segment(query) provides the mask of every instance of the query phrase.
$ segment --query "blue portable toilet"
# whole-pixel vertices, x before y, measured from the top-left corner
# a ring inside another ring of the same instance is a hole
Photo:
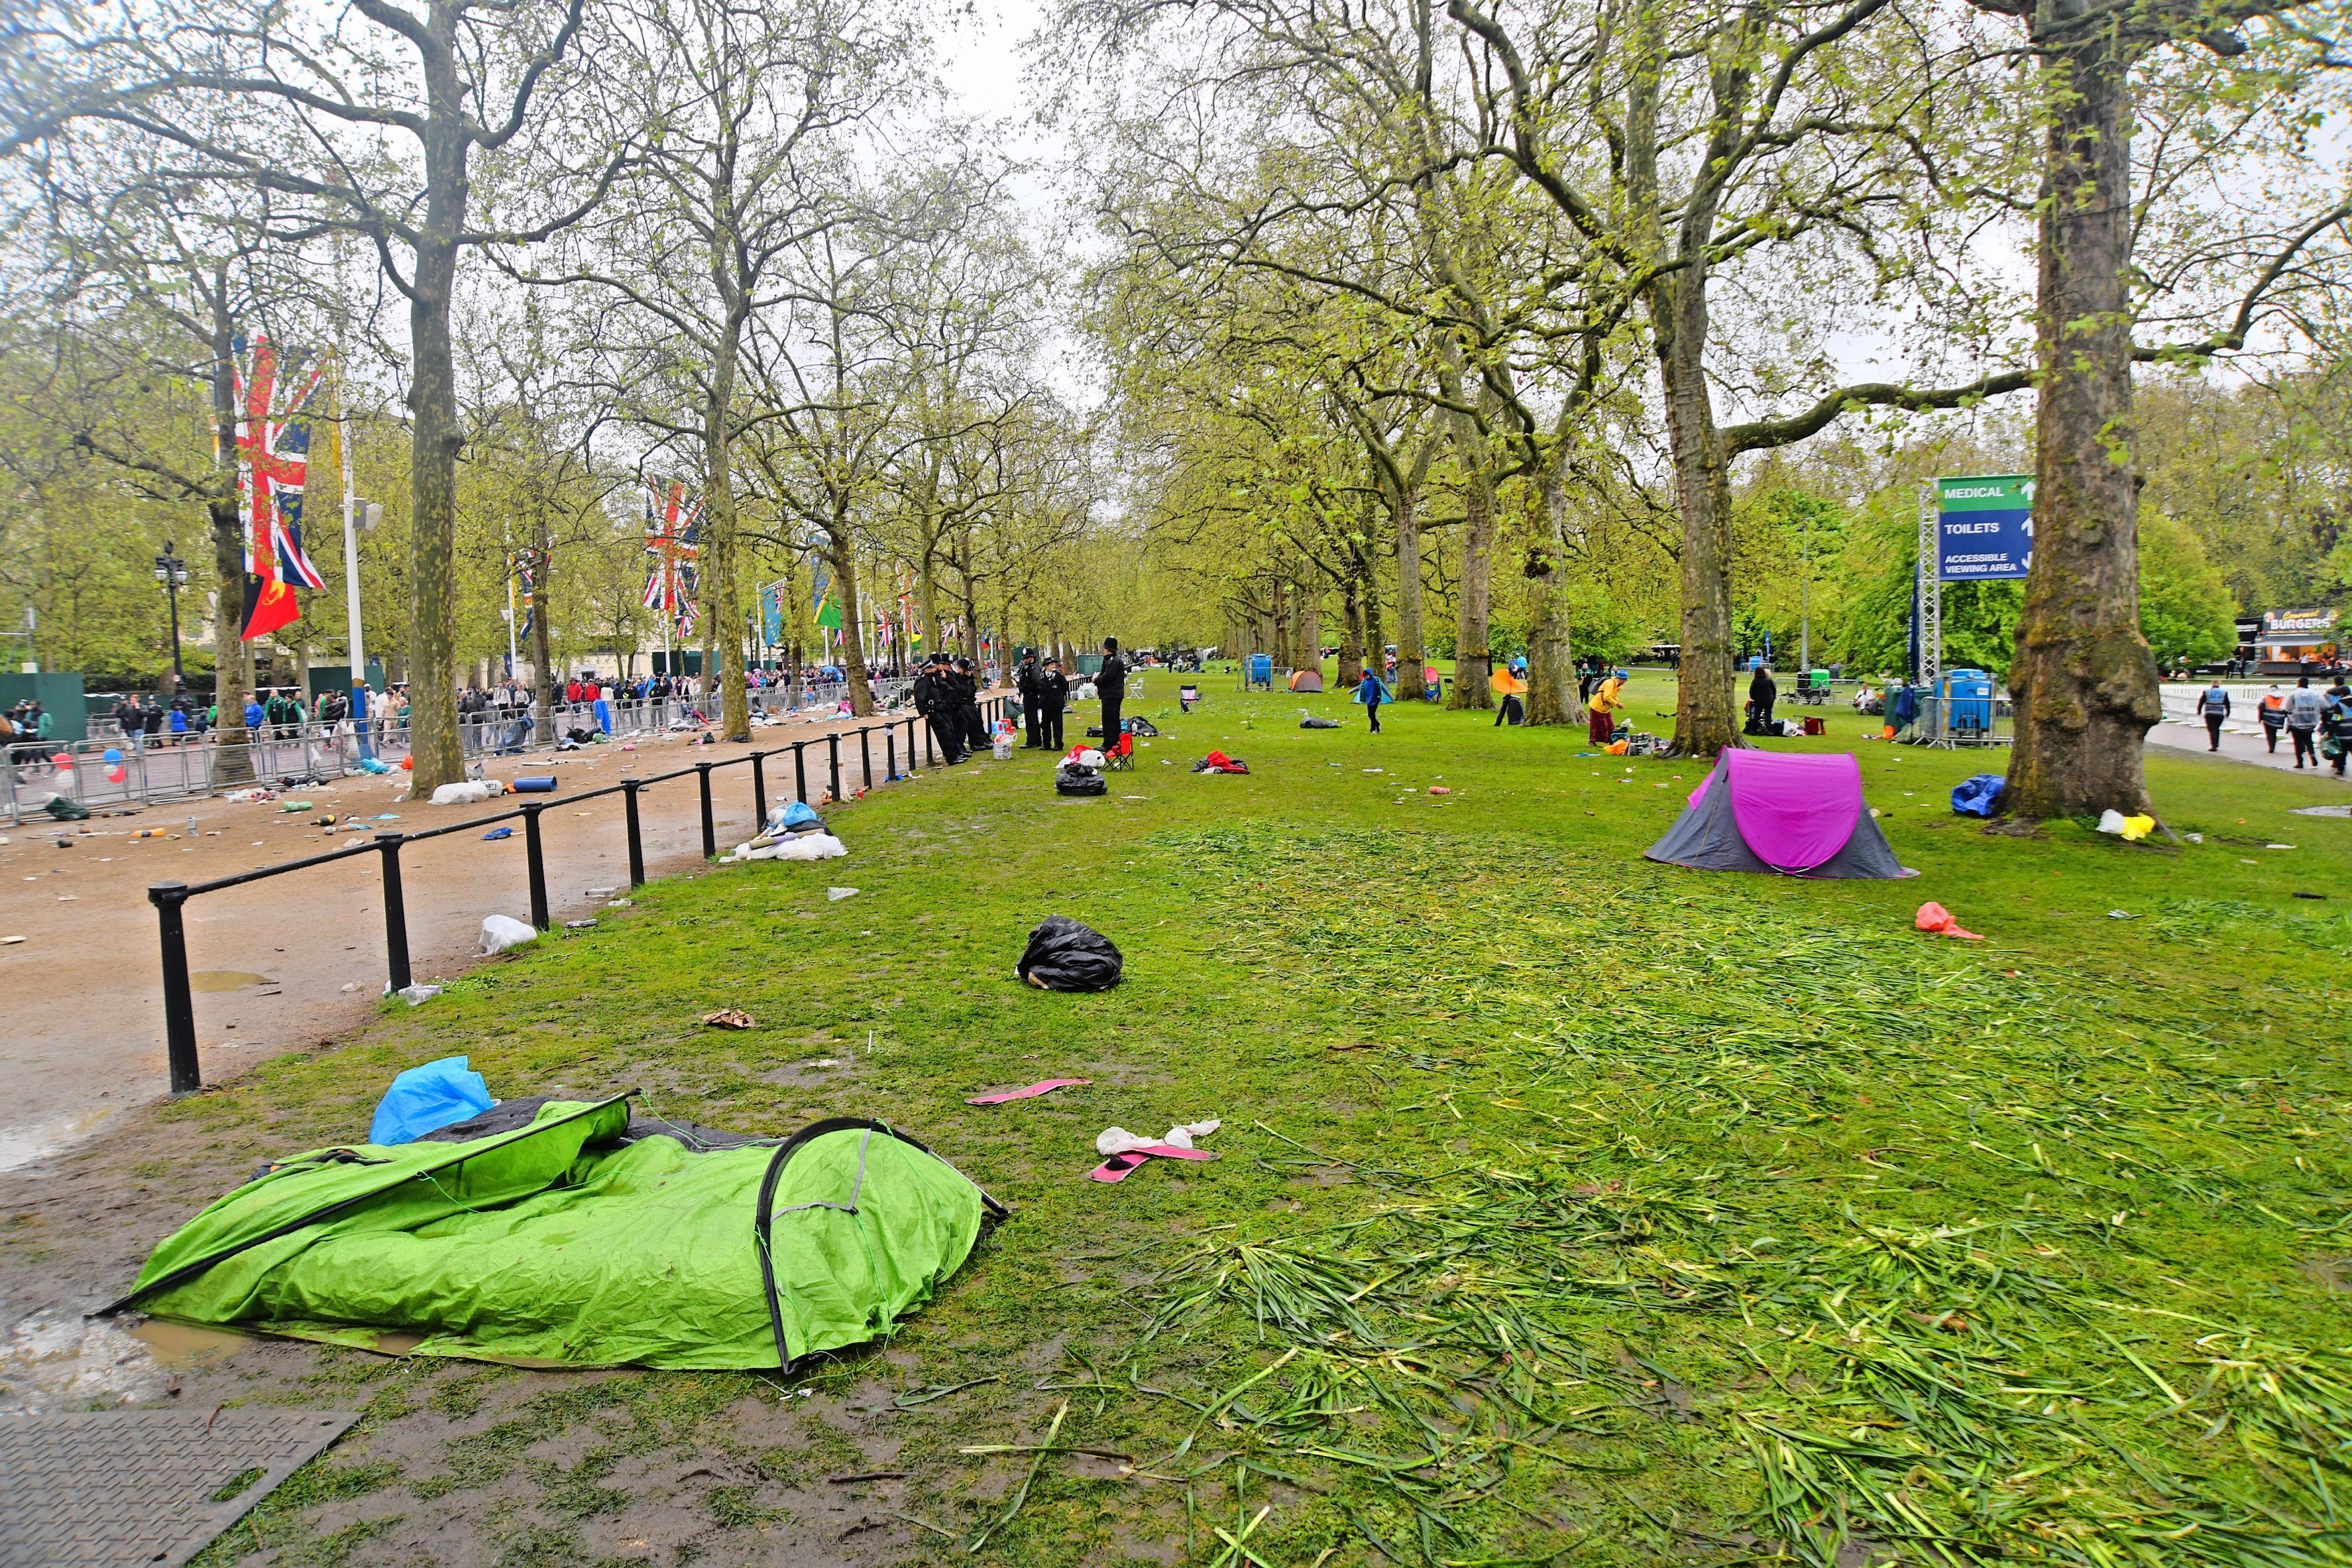
[[[1989,734],[1992,729],[1993,681],[1988,672],[1973,669],[1957,669],[1948,672],[1947,731],[1955,734]]]
[[[1247,682],[1253,686],[1264,685],[1270,688],[1272,669],[1270,655],[1261,653],[1249,656],[1247,663]]]

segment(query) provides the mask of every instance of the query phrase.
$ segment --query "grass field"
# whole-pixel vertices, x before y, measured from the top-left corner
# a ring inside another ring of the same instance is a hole
[[[1702,769],[1588,756],[1580,732],[1492,729],[1486,716],[1394,710],[1375,739],[1343,697],[1240,699],[1221,680],[1189,719],[1160,676],[1139,710],[1166,730],[1102,800],[1060,802],[1034,752],[887,791],[837,817],[849,861],[756,865],[657,885],[597,928],[486,968],[334,1052],[291,1059],[166,1112],[264,1153],[354,1138],[393,1070],[464,1050],[500,1095],[639,1089],[660,1113],[771,1134],[833,1111],[883,1115],[936,1147],[1016,1211],[897,1340],[784,1385],[739,1375],[543,1373],[323,1352],[309,1397],[365,1402],[366,1421],[204,1561],[369,1562],[397,1520],[467,1519],[476,1562],[948,1560],[1295,1565],[1759,1561],[2285,1564],[2352,1561],[2352,1190],[2346,1184],[2352,821],[2289,815],[2346,794],[2322,782],[2159,754],[2149,773],[2171,828],[2203,843],[2127,845],[2063,822],[2033,837],[1990,836],[1948,813],[1948,788],[1987,759],[1863,743],[1849,714],[1821,744],[1860,751],[1869,797],[1912,881],[1857,884],[1686,873],[1641,860]],[[1011,977],[1027,928],[1048,912],[1087,920],[1125,949],[1126,982],[1102,996],[1048,995]],[[1212,1164],[1155,1163],[1115,1188],[1086,1182],[1096,1131],[1222,1116]],[[905,1471],[867,1496],[888,1527],[821,1544],[793,1502],[834,1469]],[[489,1413],[424,1458],[381,1459],[379,1437],[433,1415]],[[639,1527],[656,1458],[698,1511],[687,1535]],[[1053,1075],[1094,1085],[983,1110],[964,1097]],[[1926,898],[1990,939],[1965,944],[1910,930]],[[860,1402],[887,1415],[883,1449],[828,1415]],[[1247,759],[1249,778],[1188,773],[1211,746]],[[1632,716],[1663,731],[1669,697],[1645,679]],[[747,1035],[698,1026],[722,1005],[757,1016]],[[1348,721],[1337,732],[1296,729],[1302,705]]]

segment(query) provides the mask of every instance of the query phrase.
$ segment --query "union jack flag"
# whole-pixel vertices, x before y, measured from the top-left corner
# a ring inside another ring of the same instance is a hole
[[[682,481],[672,480],[667,486],[649,480],[646,513],[646,552],[654,558],[643,600],[644,607],[659,609],[675,617],[680,634],[689,632],[695,625],[699,525],[703,509],[699,496],[689,496]]]
[[[301,374],[282,367],[268,337],[256,333],[248,345],[241,339],[236,343],[235,394],[239,415],[236,433],[244,530],[247,612],[242,639],[249,640],[280,628],[299,617],[291,585],[323,590],[326,582],[304,551],[301,525],[310,432],[308,423],[294,424],[320,379],[320,366]]]

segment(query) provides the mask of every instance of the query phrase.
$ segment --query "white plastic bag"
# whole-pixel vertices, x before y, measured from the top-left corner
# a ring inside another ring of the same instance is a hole
[[[485,956],[495,955],[535,941],[539,933],[529,924],[509,916],[494,914],[483,920],[480,936],[480,953]]]
[[[465,805],[480,803],[499,796],[503,792],[503,785],[492,779],[456,783],[438,786],[431,795],[430,803],[436,805]]]
[[[2102,834],[2119,835],[2124,831],[2126,819],[2121,812],[2112,807],[2102,812],[2095,829]]]

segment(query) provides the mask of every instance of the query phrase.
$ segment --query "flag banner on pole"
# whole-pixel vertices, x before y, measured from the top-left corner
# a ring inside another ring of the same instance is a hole
[[[520,619],[519,636],[527,637],[531,635],[535,623],[535,575],[532,566],[532,556],[527,552],[515,556],[513,563],[516,578]]]
[[[291,587],[325,588],[325,581],[307,554],[300,531],[310,435],[309,424],[294,424],[320,379],[320,366],[299,374],[294,365],[282,365],[267,336],[257,333],[248,342],[240,338],[234,346],[234,393],[239,416],[236,426],[240,509],[244,515],[245,616],[240,639],[248,640],[277,631],[299,618],[299,607]]]
[[[824,563],[820,562],[814,565],[815,584],[814,605],[814,620],[818,626],[837,632],[843,627],[842,609],[832,595],[833,582]]]
[[[680,636],[690,632],[695,622],[699,527],[702,511],[700,497],[689,494],[682,481],[648,481],[646,552],[654,558],[643,600],[644,607],[660,609],[672,617]]]
[[[761,626],[764,643],[779,647],[785,640],[784,615],[787,583],[782,579],[762,586],[760,596]]]

